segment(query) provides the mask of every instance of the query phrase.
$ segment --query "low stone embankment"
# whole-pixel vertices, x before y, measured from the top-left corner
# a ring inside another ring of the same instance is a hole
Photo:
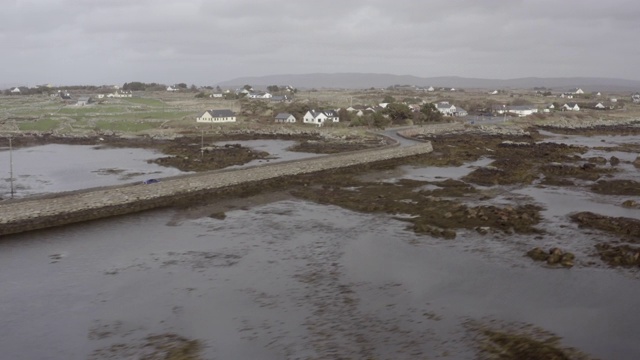
[[[245,169],[208,172],[180,178],[168,179],[157,184],[115,187],[72,193],[50,198],[28,199],[0,204],[0,235],[5,235],[132,213],[171,205],[180,200],[197,199],[212,191],[262,181],[329,170],[429,153],[434,150],[429,142],[407,147],[389,147],[321,157],[299,161],[260,166]]]
[[[498,135],[509,135],[520,136],[529,135],[529,133],[517,126],[513,126],[509,127],[501,125],[488,125],[472,126],[461,123],[444,123],[442,124],[432,124],[425,126],[412,128],[399,131],[398,134],[406,138],[413,138],[428,137],[437,135],[456,134],[462,133],[471,134]]]

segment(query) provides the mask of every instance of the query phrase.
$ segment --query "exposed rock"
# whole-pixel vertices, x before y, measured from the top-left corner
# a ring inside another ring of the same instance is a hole
[[[622,203],[622,205],[623,207],[628,208],[638,208],[639,206],[638,202],[634,200],[627,200]]]
[[[633,242],[640,242],[640,220],[631,218],[619,217],[611,217],[588,212],[579,212],[570,216],[571,219],[582,227],[594,228],[612,233],[612,234],[626,236],[628,241]]]
[[[609,161],[611,166],[616,166],[620,163],[620,159],[615,156],[611,156],[610,160]]]
[[[559,248],[555,247],[550,249],[546,251],[538,247],[537,247],[528,251],[526,255],[531,258],[535,261],[545,261],[549,265],[560,265],[567,268],[574,266],[575,255],[569,252],[565,252]]]
[[[610,265],[615,267],[619,266],[628,267],[640,266],[640,247],[634,247],[627,245],[614,246],[606,243],[601,243],[596,245],[595,246],[597,251],[602,261],[603,261]]]

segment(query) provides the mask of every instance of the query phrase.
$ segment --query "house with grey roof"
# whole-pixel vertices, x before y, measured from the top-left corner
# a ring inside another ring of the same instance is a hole
[[[275,118],[275,122],[278,123],[294,123],[296,122],[296,118],[291,114],[282,112],[284,113],[278,113]]]
[[[92,98],[87,96],[82,96],[84,97],[79,97],[76,104],[78,106],[84,106],[88,105],[92,102]]]
[[[453,105],[448,102],[438,102],[436,105],[436,110],[437,110],[441,113],[446,116],[453,116],[457,113],[457,108]]]
[[[333,110],[322,110],[324,111],[309,110],[303,117],[303,123],[308,124],[313,124],[318,126],[322,126],[326,122],[332,122],[336,123],[339,122],[339,116],[337,112]]]
[[[211,123],[232,122],[236,122],[236,114],[232,110],[228,109],[219,109],[217,110],[211,109],[205,111],[199,116],[196,119],[197,122],[204,123]]]

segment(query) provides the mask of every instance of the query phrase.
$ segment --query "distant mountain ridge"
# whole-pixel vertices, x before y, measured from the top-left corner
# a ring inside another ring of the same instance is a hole
[[[242,77],[222,82],[216,85],[230,87],[240,87],[247,84],[258,87],[265,87],[271,85],[289,85],[299,88],[325,88],[348,89],[383,88],[395,85],[410,85],[424,87],[470,88],[477,89],[526,89],[536,87],[543,87],[561,90],[573,88],[582,88],[585,92],[608,91],[640,91],[640,81],[610,78],[583,77],[549,78],[531,77],[508,79],[492,79],[470,78],[453,76],[431,77],[426,78],[410,75],[403,75],[368,73],[312,73],[310,74],[287,74],[249,77]]]

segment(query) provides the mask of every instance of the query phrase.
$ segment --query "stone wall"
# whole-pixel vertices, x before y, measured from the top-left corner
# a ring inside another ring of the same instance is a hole
[[[164,180],[156,184],[144,185],[128,185],[74,192],[40,198],[11,201],[0,204],[0,235],[16,233],[121,215],[162,207],[170,206],[177,202],[200,198],[213,191],[292,176],[342,168],[429,153],[433,150],[430,142],[408,147],[391,147],[353,152],[297,161],[258,166],[246,169],[214,171]]]

